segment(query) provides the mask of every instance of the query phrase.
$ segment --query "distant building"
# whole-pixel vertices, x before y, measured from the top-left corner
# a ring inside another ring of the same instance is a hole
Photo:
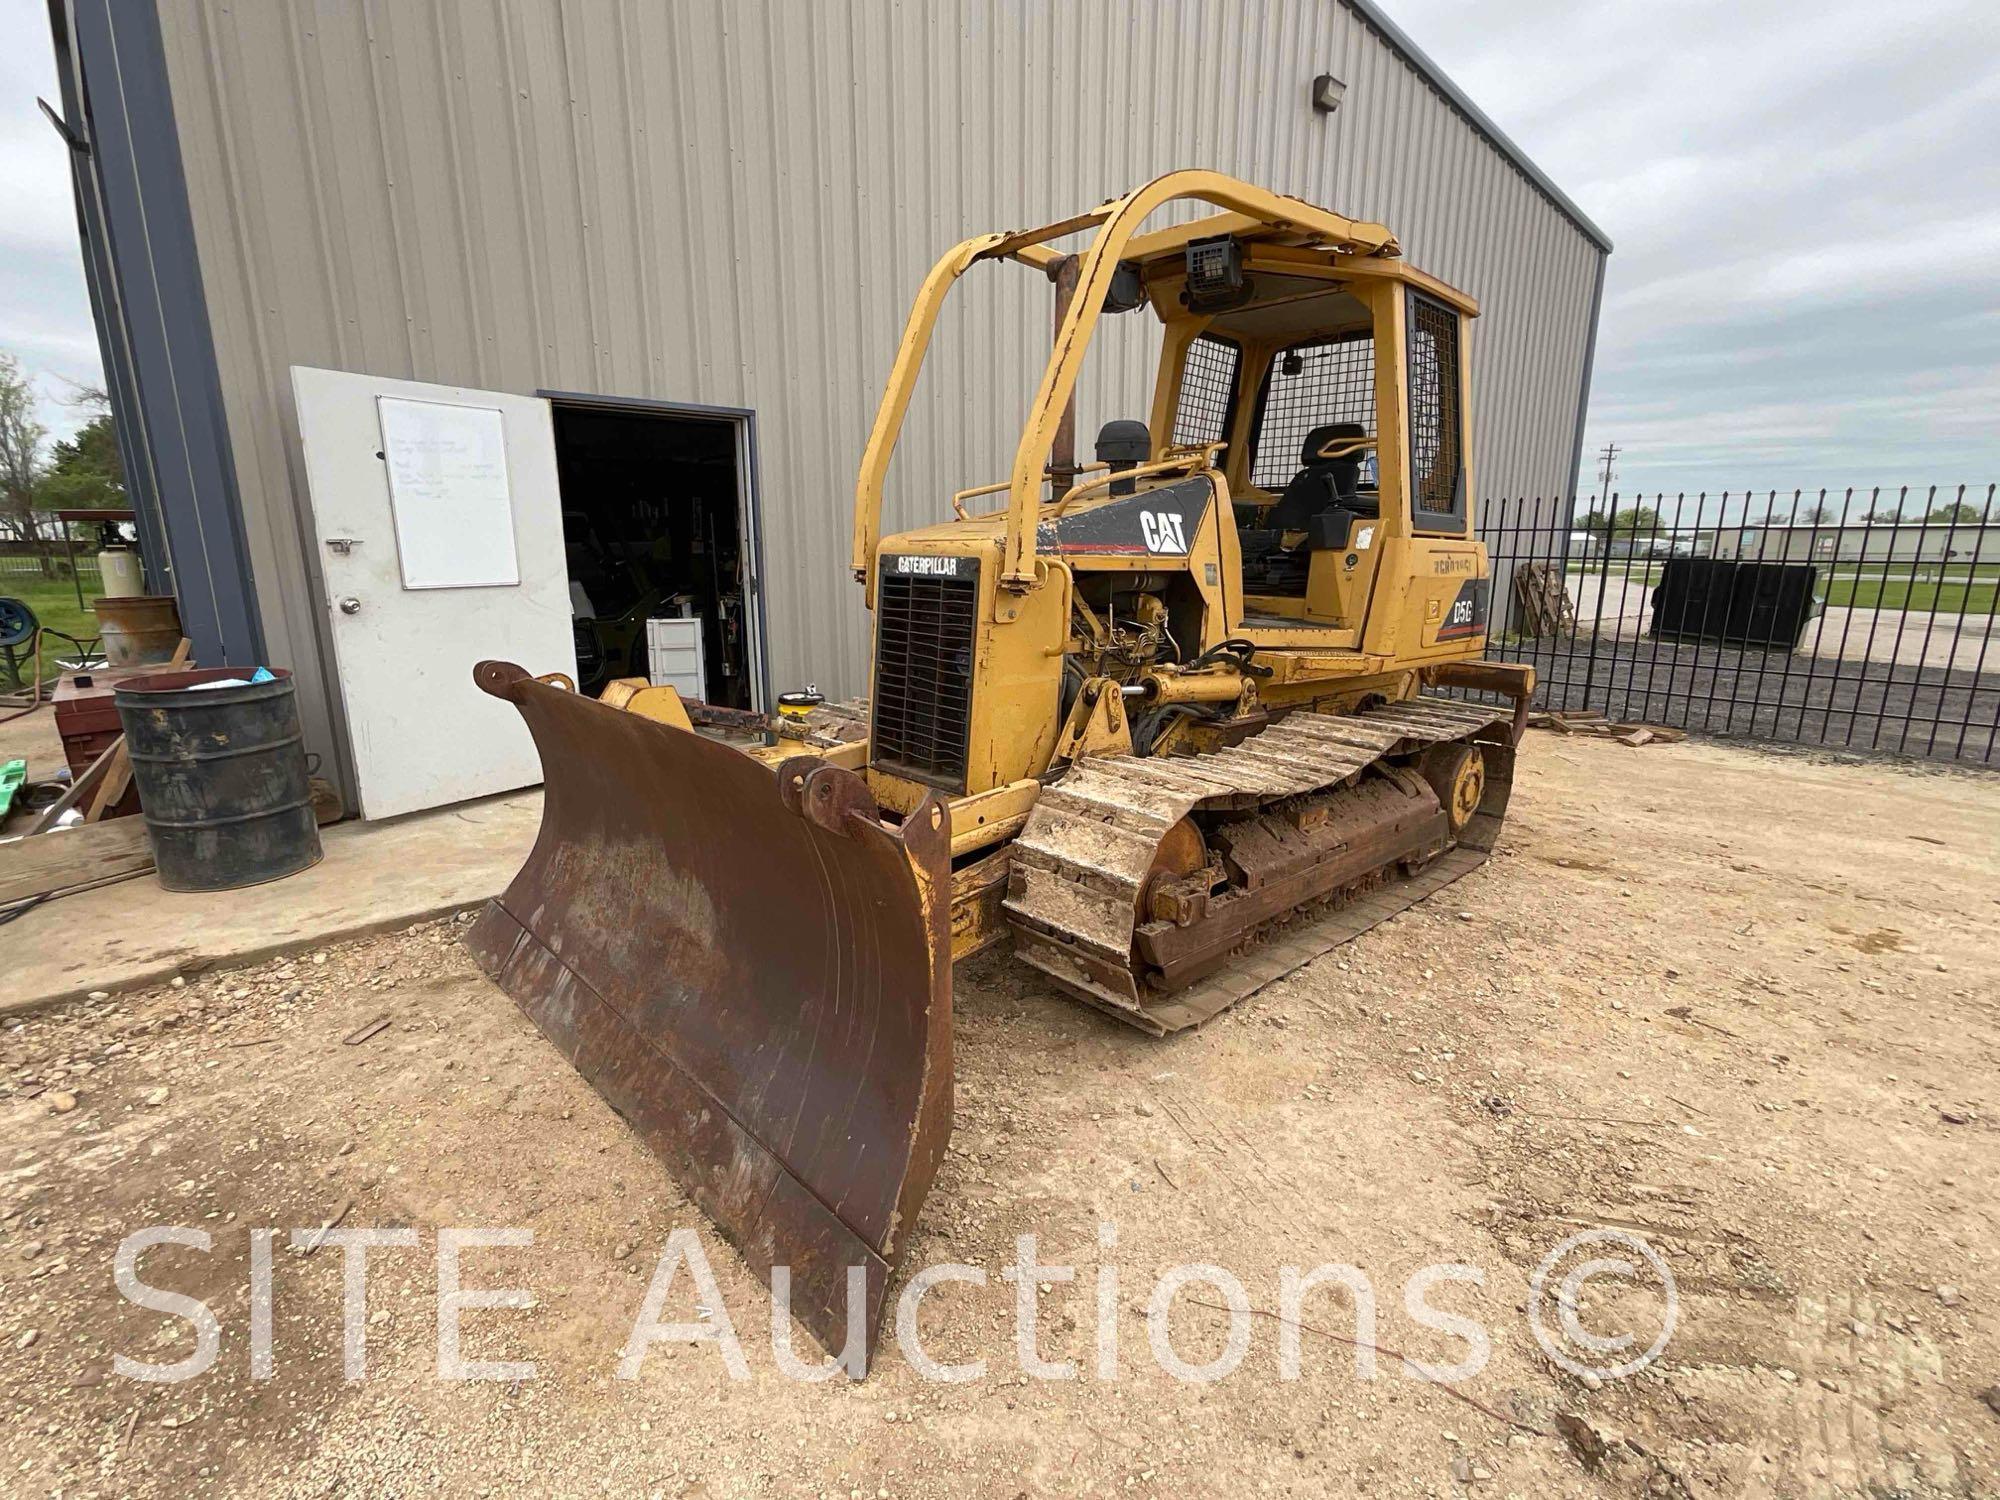
[[[2000,564],[2000,521],[1983,523],[1914,521],[1892,523],[1751,525],[1714,533],[1712,556],[1775,562],[1909,561]]]

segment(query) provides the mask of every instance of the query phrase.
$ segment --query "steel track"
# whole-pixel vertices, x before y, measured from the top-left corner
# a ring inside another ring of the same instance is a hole
[[[1432,894],[1484,862],[1498,834],[1511,790],[1514,751],[1508,713],[1455,700],[1419,697],[1347,716],[1298,711],[1235,747],[1193,757],[1088,759],[1043,791],[1014,846],[1005,911],[1014,928],[1017,954],[1078,998],[1157,1036],[1193,1026],[1290,971]],[[1141,892],[1160,842],[1178,821],[1196,811],[1253,813],[1293,797],[1338,790],[1383,761],[1452,741],[1478,742],[1486,757],[1486,795],[1453,844],[1405,877],[1393,874],[1398,859],[1312,903],[1309,910],[1276,918],[1221,971],[1178,991],[1157,993],[1135,972],[1132,951]]]

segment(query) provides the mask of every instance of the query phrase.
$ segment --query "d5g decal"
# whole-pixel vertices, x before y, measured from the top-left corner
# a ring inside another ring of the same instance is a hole
[[[1490,595],[1490,580],[1481,578],[1463,581],[1454,600],[1445,613],[1436,637],[1438,643],[1485,635]]]

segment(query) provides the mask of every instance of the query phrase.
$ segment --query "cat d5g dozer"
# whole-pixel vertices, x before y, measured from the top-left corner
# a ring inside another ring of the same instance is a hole
[[[794,1313],[825,1346],[845,1340],[849,1267],[866,1277],[865,1346],[951,1128],[952,962],[1003,940],[1068,994],[1156,1036],[1188,1027],[1456,878],[1483,860],[1501,824],[1532,675],[1483,662],[1490,570],[1472,526],[1466,296],[1404,264],[1391,232],[1208,172],[1182,171],[1043,229],[967,239],[937,262],[915,300],[860,468],[852,564],[875,620],[866,737],[812,734],[745,753],[691,731],[670,695],[619,688],[620,709],[491,661],[476,680],[520,709],[547,775],[543,827],[529,862],[469,938],[483,966],[662,1157],[757,1270],[791,1267]],[[1055,283],[1058,331],[1008,478],[950,496],[955,520],[882,538],[883,480],[943,299],[974,264],[1002,259],[1045,273]],[[1099,319],[1146,309],[1164,328],[1150,420],[1109,423],[1089,467],[1073,459],[1073,388]],[[1183,198],[1222,210],[1194,223],[1140,232],[1150,213]],[[1069,256],[1049,243],[1094,228],[1088,250]],[[1429,690],[1472,688],[1499,709]]]

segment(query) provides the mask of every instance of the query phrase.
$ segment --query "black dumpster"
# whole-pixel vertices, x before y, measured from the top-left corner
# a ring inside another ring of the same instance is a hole
[[[252,670],[222,667],[148,675],[119,682],[114,693],[161,885],[175,891],[215,891],[262,883],[304,870],[322,858],[293,684],[289,672],[273,672],[265,682],[249,682]],[[246,679],[228,686],[205,685]]]
[[[1667,559],[1652,598],[1650,634],[1657,639],[1795,650],[1809,621],[1818,613],[1821,601],[1816,595],[1817,569],[1814,565],[1694,558]]]

